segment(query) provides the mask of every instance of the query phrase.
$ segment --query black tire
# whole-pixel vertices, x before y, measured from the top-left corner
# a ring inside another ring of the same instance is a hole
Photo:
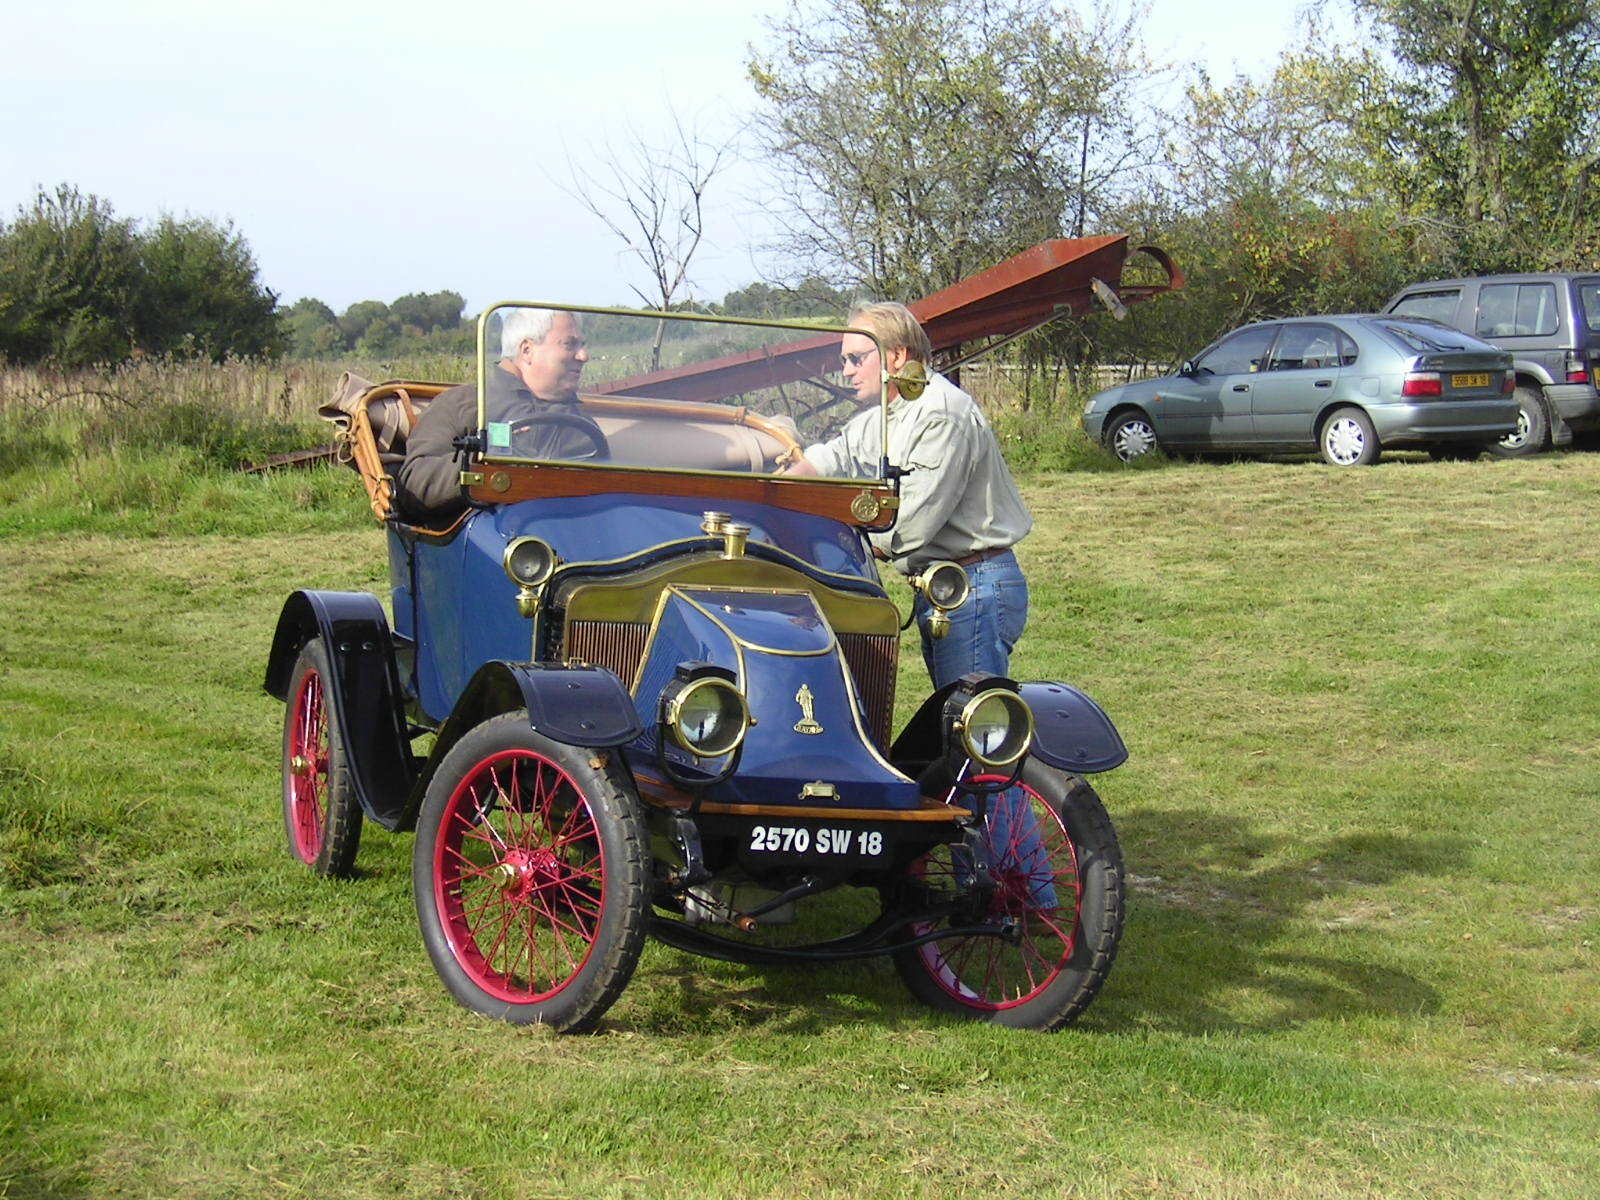
[[[362,813],[344,751],[330,690],[333,675],[326,650],[318,637],[304,644],[291,672],[284,723],[282,765],[284,822],[290,854],[323,876],[344,877],[352,874],[361,834]]]
[[[1518,386],[1514,393],[1519,409],[1517,430],[1487,447],[1490,453],[1501,458],[1523,457],[1541,453],[1549,448],[1551,435],[1549,415],[1544,405],[1541,390],[1535,387]]]
[[[1370,418],[1362,409],[1352,406],[1337,408],[1327,416],[1318,431],[1318,447],[1323,460],[1330,465],[1341,467],[1356,467],[1374,464],[1381,454],[1381,446]]]
[[[1083,781],[1030,758],[1024,765],[1020,788],[1006,794],[1024,796],[1033,815],[1032,834],[1018,821],[1008,833],[999,797],[990,799],[987,830],[1005,844],[990,853],[998,886],[988,914],[990,921],[1009,916],[1020,922],[1021,940],[1016,944],[991,936],[949,939],[895,952],[895,965],[913,995],[934,1009],[1004,1026],[1044,1031],[1059,1029],[1081,1014],[1103,986],[1116,954],[1125,918],[1123,864],[1115,830],[1096,792]],[[913,865],[913,871],[926,885],[958,887],[961,851],[943,846]],[[1077,893],[1069,915],[1061,892],[1070,885]],[[910,926],[911,933],[930,932],[926,927]]]
[[[643,948],[648,912],[649,855],[646,830],[637,795],[614,753],[572,748],[533,732],[523,709],[488,720],[470,731],[445,755],[421,806],[413,858],[413,883],[421,933],[434,967],[454,998],[473,1012],[519,1024],[543,1023],[565,1033],[591,1029],[627,985]]]
[[[1131,410],[1120,413],[1108,424],[1103,432],[1103,443],[1106,449],[1122,461],[1127,463],[1161,448],[1151,418],[1140,410]]]

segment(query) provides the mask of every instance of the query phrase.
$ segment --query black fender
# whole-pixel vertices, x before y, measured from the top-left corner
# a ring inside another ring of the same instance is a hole
[[[410,750],[401,688],[388,621],[379,599],[367,593],[299,590],[291,595],[284,605],[275,632],[266,671],[265,691],[287,703],[290,675],[301,648],[314,637],[322,639],[334,677],[327,686],[345,756],[363,812],[387,829],[396,829],[417,773]]]
[[[1092,774],[1112,770],[1128,760],[1128,750],[1113,722],[1100,706],[1084,692],[1067,684],[1051,682],[1033,682],[1020,685],[1020,694],[1035,716],[1035,733],[1029,749],[1033,756],[1056,768],[1076,774]]]
[[[1125,762],[1129,753],[1117,729],[1099,705],[1080,690],[1065,684],[1052,682],[1032,682],[1019,685],[1017,690],[1034,715],[1036,729],[1028,753],[1051,766],[1077,775],[1107,772]],[[943,755],[942,711],[946,700],[959,684],[959,680],[931,694],[895,740],[888,757],[896,767],[915,778],[923,767]]]
[[[513,710],[527,709],[530,728],[556,741],[585,748],[610,749],[634,741],[643,731],[631,694],[617,675],[603,667],[490,661],[481,665],[460,695],[450,715],[439,730],[431,752],[411,788],[411,794],[396,829],[413,829],[426,790],[446,754],[468,731],[487,720]]]

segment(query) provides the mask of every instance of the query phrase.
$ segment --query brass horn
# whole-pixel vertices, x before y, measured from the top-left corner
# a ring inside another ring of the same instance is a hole
[[[925,364],[919,360],[908,359],[898,372],[889,376],[889,380],[895,385],[900,395],[909,400],[916,400],[925,390],[930,379]]]

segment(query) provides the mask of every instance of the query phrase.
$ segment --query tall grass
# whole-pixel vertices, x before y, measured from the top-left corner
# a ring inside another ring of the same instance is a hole
[[[344,362],[235,360],[221,364],[174,359],[148,359],[103,371],[69,373],[39,368],[0,368],[0,530],[124,529],[144,533],[201,528],[247,531],[246,520],[297,527],[306,518],[293,507],[360,513],[357,489],[310,476],[245,483],[231,476],[240,467],[263,462],[278,453],[328,444],[332,431],[315,415],[346,369],[370,379],[405,378],[450,382],[471,378],[473,366],[469,357],[435,354],[403,359]],[[969,367],[963,379],[989,413],[1013,468],[1023,473],[1045,470],[1119,470],[1125,467],[1084,437],[1078,415],[1086,392],[1057,377]],[[594,377],[624,370],[614,362],[597,360]],[[646,364],[630,360],[627,372]]]

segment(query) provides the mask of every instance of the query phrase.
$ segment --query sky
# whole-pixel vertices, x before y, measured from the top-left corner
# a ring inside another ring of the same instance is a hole
[[[40,188],[67,181],[110,202],[122,217],[149,218],[163,212],[233,221],[255,253],[263,281],[286,303],[314,295],[338,310],[357,300],[448,288],[465,294],[470,312],[500,298],[602,304],[630,303],[629,283],[644,283],[613,237],[565,191],[567,159],[606,142],[663,138],[672,109],[708,130],[725,128],[752,105],[744,70],[749,46],[768,40],[766,21],[784,11],[787,0],[612,0],[587,4],[461,2],[420,6],[401,0],[285,0],[269,5],[228,5],[209,0],[57,0],[12,8],[4,20],[6,69],[0,77],[0,220],[7,220]],[[1189,0],[1152,0],[1145,36],[1153,57],[1174,64],[1204,64],[1215,78],[1262,71],[1294,36],[1300,0],[1234,0],[1220,10]],[[696,295],[713,299],[773,272],[759,168],[743,161],[718,181],[719,201],[693,272]]]

